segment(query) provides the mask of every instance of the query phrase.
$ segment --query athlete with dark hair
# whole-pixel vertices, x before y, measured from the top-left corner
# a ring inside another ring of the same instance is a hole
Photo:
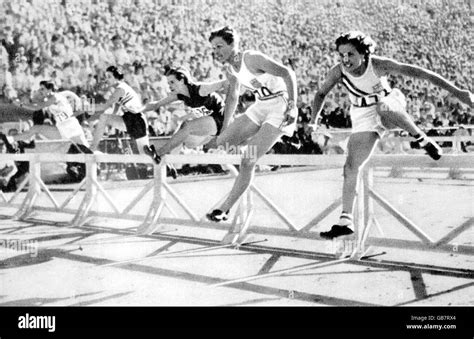
[[[106,83],[114,89],[112,94],[105,104],[99,104],[94,106],[94,111],[103,111],[110,107],[114,107],[113,114],[101,114],[99,121],[95,129],[91,149],[96,151],[105,131],[107,125],[120,130],[125,131],[136,141],[139,153],[144,154],[149,154],[145,149],[149,149],[149,142],[147,121],[145,115],[142,113],[143,107],[140,97],[128,84],[123,81],[124,75],[121,69],[115,66],[109,66],[106,70]],[[159,157],[155,154],[151,154],[156,163],[159,163]],[[123,112],[122,117],[116,114],[120,107]]]
[[[23,140],[23,141],[31,139],[34,135],[42,135],[49,139],[64,139],[69,140],[76,144],[88,147],[89,145],[83,130],[78,121],[73,114],[73,110],[66,96],[56,92],[55,84],[49,81],[43,80],[40,84],[39,96],[40,102],[35,104],[18,104],[24,108],[34,110],[33,117],[33,126],[26,132],[10,137],[15,141]],[[50,118],[53,125],[44,124],[45,119]]]
[[[228,128],[224,129],[215,141],[217,146],[228,144],[237,146],[244,143],[255,150],[253,157],[246,156],[242,157],[239,174],[226,200],[216,209],[210,212],[207,216],[209,220],[217,222],[227,219],[229,211],[249,186],[253,178],[257,161],[270,150],[277,141],[284,135],[291,136],[295,131],[297,112],[296,103],[297,95],[296,76],[292,70],[260,52],[251,50],[240,51],[238,34],[230,26],[211,32],[209,40],[212,45],[214,59],[226,64],[226,74],[229,85],[226,100],[225,112],[234,112],[237,106],[241,86],[253,92],[256,97],[256,102],[248,108],[244,114],[233,121]]]
[[[171,92],[168,96],[161,100],[148,103],[145,107],[144,111],[157,110],[159,107],[167,105],[176,101],[182,101],[187,106],[193,108],[203,108],[210,112],[209,114],[183,123],[180,128],[171,138],[168,142],[155,152],[161,157],[182,144],[192,148],[204,144],[214,136],[219,134],[223,126],[227,126],[231,117],[224,115],[224,103],[221,97],[213,92],[225,86],[225,80],[212,83],[194,82],[186,69],[166,66],[164,75],[167,77]],[[154,152],[154,148],[152,144],[150,152]]]
[[[336,45],[341,61],[329,71],[325,81],[315,95],[311,124],[317,123],[326,96],[336,84],[342,83],[348,91],[351,104],[350,115],[352,123],[352,132],[348,144],[348,154],[344,169],[343,198],[342,213],[338,223],[332,227],[330,231],[320,233],[323,238],[332,239],[341,236],[353,234],[353,211],[357,185],[360,170],[370,157],[378,141],[383,135],[386,128],[398,127],[404,129],[411,134],[433,159],[438,160],[442,154],[441,148],[420,129],[416,125],[407,113],[405,97],[400,90],[391,88],[386,77],[390,75],[403,75],[422,79],[440,87],[451,93],[462,102],[472,107],[473,103],[473,97],[471,91],[459,89],[441,76],[431,71],[414,65],[403,63],[387,58],[374,55],[375,43],[370,37],[359,31],[352,31],[343,34],[337,38]]]

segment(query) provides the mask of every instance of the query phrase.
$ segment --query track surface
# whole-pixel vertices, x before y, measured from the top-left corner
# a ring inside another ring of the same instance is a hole
[[[474,305],[474,276],[472,256],[450,253],[424,252],[390,248],[374,248],[369,257],[361,261],[342,263],[321,268],[314,268],[283,275],[222,286],[212,286],[231,280],[334,259],[335,243],[311,239],[299,239],[274,235],[252,235],[253,244],[238,248],[217,248],[229,225],[219,225],[214,229],[164,224],[164,233],[143,237],[134,236],[134,230],[140,222],[98,218],[83,227],[66,227],[72,215],[38,212],[26,221],[11,220],[16,208],[0,208],[0,237],[4,243],[28,244],[27,248],[0,248],[0,306],[306,306],[412,306],[434,305],[439,306]],[[474,186],[471,180],[447,180],[440,177],[396,179],[384,177],[376,178],[375,189],[434,239],[438,239],[473,216],[472,201]],[[256,177],[256,185],[275,202],[300,229],[338,198],[341,192],[342,170],[279,172]],[[221,178],[217,180],[174,182],[171,186],[199,216],[204,215],[231,187],[232,179]],[[376,204],[376,215],[385,235],[394,238],[416,240],[392,217]],[[106,186],[108,192],[122,209],[140,191],[139,182],[133,185],[129,182]],[[256,197],[256,211],[252,224],[279,229],[287,227]],[[310,231],[317,232],[327,229],[337,220],[339,208]],[[472,228],[454,240],[455,244],[473,245]],[[145,200],[132,213],[145,215],[150,200]],[[61,202],[70,193],[53,189],[54,196]],[[112,211],[105,201],[100,198],[96,208],[105,211]],[[41,205],[52,206],[46,196],[41,196]],[[77,207],[81,199],[77,199],[70,207]],[[172,203],[170,207],[179,212],[177,205]]]

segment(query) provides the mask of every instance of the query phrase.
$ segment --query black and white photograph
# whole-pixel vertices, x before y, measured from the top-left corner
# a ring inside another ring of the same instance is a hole
[[[70,337],[73,333],[95,335],[88,328],[113,334],[129,330],[140,338],[144,329],[175,328],[316,328],[364,335],[373,330],[415,337],[474,335],[471,310],[474,305],[474,124],[473,105],[474,14],[471,0],[0,0],[0,338],[35,337]]]

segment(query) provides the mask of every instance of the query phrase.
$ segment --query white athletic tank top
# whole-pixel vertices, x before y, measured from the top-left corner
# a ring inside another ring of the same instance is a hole
[[[286,85],[283,78],[266,73],[263,73],[258,75],[251,73],[245,64],[244,59],[245,55],[250,51],[244,51],[242,58],[241,66],[237,73],[238,78],[242,86],[243,86],[251,91],[256,94],[256,98],[262,100],[269,99],[288,91],[287,90]],[[259,51],[254,53],[260,53]]]
[[[74,111],[78,110],[81,108],[82,102],[80,98],[74,92],[67,90],[63,90],[65,91],[58,92],[58,94],[65,96],[70,104],[73,110]]]
[[[125,93],[119,100],[118,103],[124,112],[137,113],[141,112],[142,108],[142,105],[140,97],[129,85],[122,81],[120,81],[117,87],[123,89]]]
[[[374,71],[371,58],[369,57],[367,68],[363,75],[357,77],[352,75],[345,71],[343,66],[341,64],[340,66],[342,74],[342,82],[349,92],[349,97],[352,104],[357,107],[366,107],[371,106],[379,102],[379,100],[387,95],[392,91],[385,76],[381,77],[377,76]]]
[[[53,93],[52,95],[56,98],[56,103],[47,107],[45,110],[53,116],[56,123],[64,121],[73,116],[73,110],[66,96],[59,93]]]

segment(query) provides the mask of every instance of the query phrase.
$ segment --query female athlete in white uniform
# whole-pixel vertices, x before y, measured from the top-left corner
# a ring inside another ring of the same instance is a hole
[[[125,131],[136,141],[139,153],[144,154],[150,154],[145,149],[149,149],[149,142],[147,120],[142,112],[143,106],[139,96],[131,87],[122,80],[124,75],[120,69],[114,66],[111,66],[106,69],[106,75],[107,83],[114,88],[114,92],[105,104],[95,105],[94,111],[104,111],[109,107],[114,106],[114,110],[112,114],[101,114],[99,121],[95,129],[91,149],[96,151],[107,125],[120,130]],[[155,154],[151,155],[158,164],[160,158]],[[120,107],[123,112],[122,117],[116,114]]]
[[[28,131],[12,137],[15,141],[22,140],[27,140],[36,135],[42,135],[50,139],[64,139],[69,140],[76,144],[82,145],[88,147],[89,145],[83,130],[78,121],[73,114],[73,110],[66,96],[56,92],[54,84],[48,81],[41,81],[39,93],[43,102],[34,105],[26,104],[20,104],[23,108],[35,110],[33,114],[33,126]],[[46,118],[51,118],[54,126],[42,124]]]
[[[311,124],[317,123],[326,96],[337,83],[342,83],[348,91],[351,103],[350,113],[352,124],[352,132],[348,144],[348,154],[344,169],[343,198],[342,214],[338,223],[332,227],[330,231],[321,233],[321,237],[329,239],[353,233],[353,210],[355,198],[357,181],[360,169],[369,159],[377,142],[383,135],[385,128],[398,127],[403,128],[413,136],[433,159],[438,160],[442,154],[441,148],[414,124],[406,110],[406,103],[404,95],[397,89],[391,89],[385,77],[390,74],[399,74],[424,79],[448,91],[463,102],[471,106],[473,101],[472,95],[469,91],[459,89],[437,74],[420,67],[373,55],[375,44],[371,38],[358,31],[353,31],[342,35],[336,40],[336,47],[342,61],[330,70],[326,79],[315,96]]]
[[[249,186],[253,177],[255,166],[259,158],[266,154],[283,135],[291,136],[295,130],[297,111],[295,101],[297,97],[296,78],[293,71],[258,51],[247,51],[243,52],[239,50],[237,33],[231,28],[225,27],[211,33],[209,40],[212,45],[215,57],[218,61],[229,64],[226,69],[229,88],[226,99],[225,116],[232,116],[227,113],[235,111],[241,86],[253,91],[256,97],[256,103],[249,107],[245,114],[237,119],[227,128],[225,121],[220,135],[216,139],[217,146],[231,145],[235,147],[243,143],[255,149],[254,157],[244,156],[241,163],[240,172],[229,195],[220,207],[207,215],[208,219],[216,222],[227,219],[229,210]]]

